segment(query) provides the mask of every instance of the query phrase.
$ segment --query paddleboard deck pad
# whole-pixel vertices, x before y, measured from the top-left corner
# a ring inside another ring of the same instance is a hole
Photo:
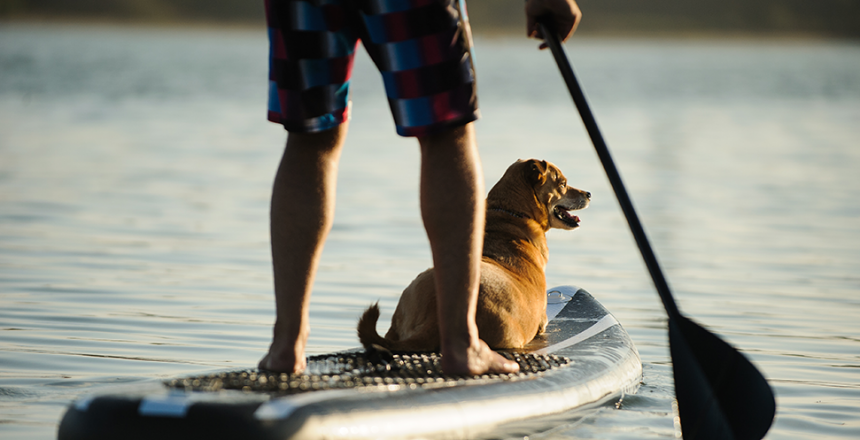
[[[548,290],[548,330],[522,350],[499,352],[520,365],[520,373],[473,376],[446,375],[439,369],[440,354],[424,352],[392,352],[356,350],[310,357],[304,374],[281,374],[257,370],[225,371],[129,387],[80,398],[70,406],[59,425],[59,440],[92,439],[139,439],[238,438],[253,439],[474,438],[509,423],[607,403],[636,391],[641,380],[642,364],[631,338],[612,315],[585,290],[569,285]]]

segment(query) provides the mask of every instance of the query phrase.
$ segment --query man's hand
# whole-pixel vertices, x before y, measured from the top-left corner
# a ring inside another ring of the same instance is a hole
[[[582,15],[577,5],[574,0],[527,0],[525,10],[527,21],[527,36],[531,38],[545,39],[537,24],[538,18],[546,18],[549,25],[553,27],[560,37],[562,42],[566,41],[573,33],[578,25]],[[544,43],[540,45],[540,49],[544,49],[548,46]]]

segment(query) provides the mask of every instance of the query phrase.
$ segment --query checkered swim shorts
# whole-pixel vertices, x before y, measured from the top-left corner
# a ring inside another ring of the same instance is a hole
[[[478,118],[475,78],[470,51],[471,39],[468,21],[457,0],[265,0],[270,44],[268,120],[282,124],[288,131],[313,132],[332,128],[349,119],[348,92],[355,51],[360,40],[381,73],[398,134],[405,136],[423,136],[450,127],[463,125]]]

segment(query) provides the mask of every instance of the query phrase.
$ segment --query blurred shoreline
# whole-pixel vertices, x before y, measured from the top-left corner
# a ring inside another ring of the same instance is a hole
[[[7,26],[34,26],[67,27],[72,28],[85,27],[145,29],[196,30],[220,30],[242,32],[265,31],[265,21],[229,21],[196,19],[188,20],[166,19],[124,19],[97,17],[22,16],[13,18],[0,17],[0,28]],[[813,32],[735,31],[700,30],[617,30],[585,29],[579,28],[574,35],[579,39],[624,40],[635,39],[653,40],[730,41],[841,41],[849,43],[860,42],[860,37],[844,36],[836,37]],[[525,37],[525,25],[504,27],[473,25],[472,30],[476,37],[486,39],[517,38]]]
[[[860,2],[836,0],[723,0],[718,4],[680,0],[577,0],[584,17],[577,31],[578,36],[609,38],[653,37],[657,38],[808,39],[860,40]],[[265,26],[263,1],[231,0],[77,0],[0,0],[0,25],[15,23],[66,24],[211,28],[257,29]],[[468,0],[469,17],[474,34],[487,37],[525,34],[524,8],[514,5],[503,5],[497,0]]]

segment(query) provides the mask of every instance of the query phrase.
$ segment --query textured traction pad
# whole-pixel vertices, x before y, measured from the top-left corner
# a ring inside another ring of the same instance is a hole
[[[366,387],[431,388],[527,379],[549,370],[568,366],[573,363],[565,357],[527,353],[500,352],[504,357],[517,361],[521,372],[513,374],[488,374],[480,376],[458,376],[443,374],[440,367],[441,354],[428,352],[398,352],[354,351],[314,356],[309,358],[308,366],[303,374],[274,373],[262,370],[246,370],[216,373],[208,375],[169,380],[165,382],[168,387],[196,391],[236,390],[282,394],[294,394],[312,391]]]

